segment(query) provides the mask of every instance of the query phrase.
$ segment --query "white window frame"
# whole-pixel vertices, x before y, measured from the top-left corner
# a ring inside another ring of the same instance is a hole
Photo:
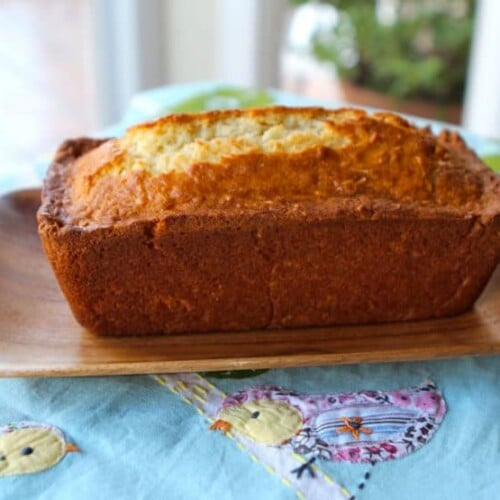
[[[143,89],[170,83],[178,83],[201,79],[222,81],[249,86],[277,86],[279,76],[279,55],[287,0],[91,0],[92,52],[99,125],[104,126],[120,119],[133,95]],[[187,19],[194,23],[171,34],[177,23],[187,24]]]
[[[473,132],[483,135],[500,138],[500,1],[496,0],[480,0],[478,4],[475,22],[473,40],[469,64],[467,85],[464,103],[463,126]]]

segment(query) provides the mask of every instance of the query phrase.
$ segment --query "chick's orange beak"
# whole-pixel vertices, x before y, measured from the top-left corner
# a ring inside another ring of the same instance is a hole
[[[217,419],[217,420],[213,422],[209,429],[212,430],[218,430],[225,434],[231,430],[232,426],[229,422],[226,421],[221,419]]]
[[[71,452],[80,452],[80,450],[75,444],[69,443],[67,445],[66,443],[65,449],[66,453]]]

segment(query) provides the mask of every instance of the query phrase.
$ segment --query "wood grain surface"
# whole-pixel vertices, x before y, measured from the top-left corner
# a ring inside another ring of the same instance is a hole
[[[0,376],[77,376],[247,369],[370,362],[405,361],[500,353],[500,268],[495,274],[473,311],[457,317],[429,321],[376,325],[306,329],[188,334],[142,338],[98,338],[86,331],[75,322],[43,254],[37,234],[35,214],[40,198],[39,190],[13,192],[0,199]]]

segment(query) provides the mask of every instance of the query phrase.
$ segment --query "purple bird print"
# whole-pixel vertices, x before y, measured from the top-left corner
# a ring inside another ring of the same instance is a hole
[[[403,457],[417,450],[429,442],[439,427],[446,412],[446,406],[443,396],[432,382],[426,382],[418,387],[391,391],[362,391],[349,393],[309,395],[277,387],[267,386],[250,387],[226,397],[211,428],[225,432],[232,431],[262,445],[277,446],[290,446],[297,453],[307,459],[307,463],[294,471],[298,477],[307,469],[312,475],[311,464],[317,459],[358,463],[372,463]]]

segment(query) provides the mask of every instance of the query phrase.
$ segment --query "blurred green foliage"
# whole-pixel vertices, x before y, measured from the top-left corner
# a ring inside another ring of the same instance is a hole
[[[318,32],[313,39],[313,53],[317,59],[334,63],[340,76],[356,84],[389,94],[400,99],[421,98],[444,103],[458,103],[462,101],[472,32],[475,0],[436,0],[432,3],[412,0],[400,0],[397,4],[396,17],[389,23],[381,22],[377,13],[377,2],[373,0],[321,0],[321,2],[336,7],[340,13],[339,20],[329,33]],[[293,5],[302,5],[310,0],[288,0]],[[462,6],[462,12],[457,14],[458,1]]]

